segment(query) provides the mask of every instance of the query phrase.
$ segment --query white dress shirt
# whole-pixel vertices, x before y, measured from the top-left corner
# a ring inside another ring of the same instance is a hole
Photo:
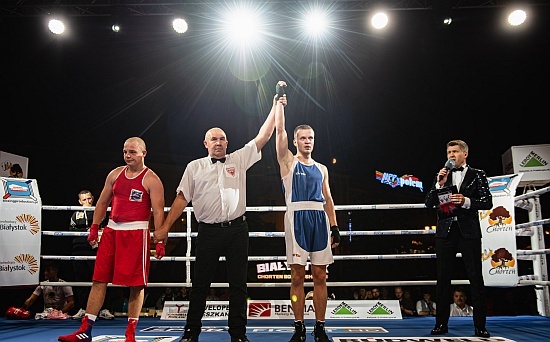
[[[460,308],[456,303],[452,303],[451,305],[450,303],[450,316],[473,316],[473,307],[466,304],[465,304],[464,308]]]
[[[187,165],[179,185],[176,190],[177,193],[181,192],[187,201],[192,203],[194,213],[198,222],[209,223],[217,223],[229,221],[242,216],[246,211],[246,171],[255,163],[261,159],[261,151],[258,151],[255,141],[252,140],[242,148],[227,155],[225,163],[217,162],[213,164],[209,156],[192,161]]]

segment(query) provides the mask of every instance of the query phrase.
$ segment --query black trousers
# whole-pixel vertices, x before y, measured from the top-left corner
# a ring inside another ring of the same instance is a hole
[[[481,239],[466,239],[462,237],[458,224],[458,222],[453,222],[449,234],[446,238],[436,238],[437,275],[436,298],[437,307],[436,324],[442,324],[447,325],[450,313],[450,301],[452,293],[451,282],[454,270],[454,266],[457,261],[456,253],[461,252],[466,272],[469,280],[472,299],[474,326],[480,328],[485,328],[487,311],[486,292],[483,278],[481,257],[482,253]]]
[[[246,332],[247,316],[246,311],[247,307],[247,282],[249,235],[247,221],[227,227],[199,223],[198,232],[195,245],[195,259],[189,307],[185,330],[189,329],[194,333],[199,334],[202,326],[201,320],[205,311],[206,299],[218,265],[220,256],[225,256],[227,279],[229,286],[229,311],[228,324],[230,336],[243,337]]]

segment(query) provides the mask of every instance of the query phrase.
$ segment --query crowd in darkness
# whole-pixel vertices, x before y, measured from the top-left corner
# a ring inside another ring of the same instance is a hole
[[[488,316],[494,316],[539,315],[537,307],[535,289],[531,286],[524,286],[522,287],[500,288],[488,287]],[[376,287],[355,287],[345,288],[346,292],[341,293],[345,297],[335,299],[374,300],[380,299],[389,300],[393,300],[397,299],[394,286],[378,286]],[[423,299],[423,293],[427,293],[431,294],[431,299],[435,301],[435,286],[424,287],[422,286],[402,286],[403,297],[411,301],[416,309],[416,302]],[[465,291],[466,297],[466,304],[472,305],[469,299],[469,290],[468,286],[457,286],[453,288]],[[418,316],[418,312],[415,311],[412,315],[403,314],[403,316]],[[451,297],[446,305],[451,305],[454,299]],[[376,294],[372,292],[378,292],[379,297],[375,298]]]

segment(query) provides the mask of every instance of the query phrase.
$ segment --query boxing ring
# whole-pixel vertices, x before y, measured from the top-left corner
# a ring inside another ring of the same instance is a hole
[[[546,254],[550,254],[550,249],[545,248],[543,225],[550,223],[550,219],[542,219],[539,197],[549,192],[550,186],[537,190],[531,190],[514,198],[516,211],[528,211],[528,222],[515,224],[515,236],[530,236],[531,249],[517,250],[517,259],[523,263],[531,263],[533,274],[519,274],[516,286],[534,286],[537,308],[539,316],[513,317],[488,317],[488,329],[495,337],[494,341],[521,341],[525,335],[525,341],[538,340],[541,336],[550,337],[548,275]],[[327,329],[334,341],[418,341],[418,336],[424,336],[421,341],[432,341],[435,337],[430,337],[429,332],[434,323],[434,317],[405,317],[401,320],[347,320],[327,321]],[[160,261],[151,256],[153,276],[153,263],[185,263],[185,282],[152,282],[147,285],[151,288],[164,287],[192,286],[191,266],[195,259],[192,253],[193,240],[198,234],[192,230],[197,228],[192,207],[187,207],[182,215],[186,231],[169,233],[169,239],[181,239],[187,248],[184,256],[166,256]],[[274,322],[259,321],[249,318],[247,334],[251,340],[262,341],[272,341],[275,333],[281,334],[283,340],[288,340],[292,334],[291,321],[278,320]],[[421,229],[374,230],[349,230],[340,225],[342,240],[363,236],[375,239],[382,239],[392,236],[427,236],[435,234],[434,226]],[[434,260],[437,256],[433,253],[412,254],[399,253],[395,254],[334,254],[335,264],[357,261],[415,260]],[[435,286],[436,280],[428,279],[406,280],[393,280],[383,279],[371,281],[333,281],[327,280],[327,288],[350,287]],[[140,331],[146,336],[150,332],[175,333],[166,335],[166,340],[154,338],[150,341],[174,341],[176,336],[180,336],[184,325],[182,321],[171,322],[159,321],[159,318],[146,317],[139,320],[149,327]],[[335,205],[337,214],[344,212],[355,212],[377,210],[389,211],[396,210],[428,210],[423,203],[413,204]],[[445,341],[453,341],[453,336],[457,337],[456,341],[480,341],[473,334],[471,317],[451,317],[450,325],[457,326],[445,337]],[[201,341],[219,341],[221,335],[214,332],[226,331],[225,320],[204,322],[203,330],[213,334],[201,334]],[[248,282],[249,289],[258,288],[267,292],[275,288],[290,287],[290,280],[279,282]],[[287,257],[276,255],[249,255],[249,262],[284,263]],[[284,238],[284,232],[276,232],[255,231],[249,221],[250,238],[279,239]],[[55,255],[41,255],[42,260],[70,261],[75,260],[92,260],[96,257]],[[264,206],[262,207],[247,207],[247,214],[255,213],[284,212],[286,208],[282,206]],[[58,238],[63,237],[86,236],[87,233],[63,231],[43,231],[42,235]],[[44,211],[75,211],[85,209],[79,206],[64,206],[42,205]],[[71,330],[78,325],[78,321],[68,321],[64,323],[54,323],[59,326],[60,334]],[[69,282],[48,283],[52,285],[91,286],[89,282]],[[468,280],[455,279],[453,285],[469,285]],[[227,282],[212,283],[212,287],[228,287]],[[513,329],[509,336],[504,336],[499,330]],[[103,329],[116,329],[114,323],[108,323]],[[125,320],[121,322],[116,333],[122,333]],[[313,283],[306,281],[305,288],[313,287]],[[115,333],[105,330],[104,336]],[[100,329],[94,329],[94,335],[100,333]],[[106,339],[100,341],[114,341],[117,339]],[[0,328],[6,323],[0,321]],[[492,341],[492,337],[482,341]],[[462,256],[458,253],[457,258]]]

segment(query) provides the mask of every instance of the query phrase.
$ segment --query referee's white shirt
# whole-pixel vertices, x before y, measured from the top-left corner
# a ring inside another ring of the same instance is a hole
[[[212,163],[210,156],[194,160],[187,165],[179,185],[176,190],[177,193],[181,192],[187,201],[192,203],[194,213],[198,222],[209,223],[216,223],[230,221],[243,215],[246,211],[246,172],[252,165],[260,160],[262,156],[253,139],[242,148],[227,155],[225,163]]]

